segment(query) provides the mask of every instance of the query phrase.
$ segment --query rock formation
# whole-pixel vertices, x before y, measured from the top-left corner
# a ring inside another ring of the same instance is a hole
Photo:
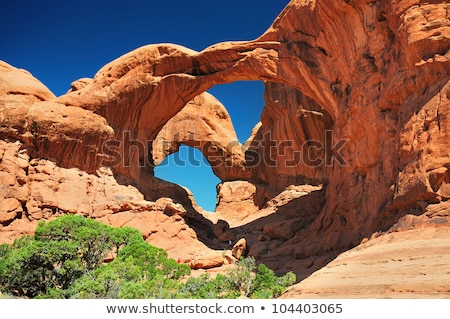
[[[1,204],[0,231],[4,240],[32,231],[35,221],[62,213],[79,213],[98,218],[119,226],[151,211],[151,223],[135,223],[151,240],[155,224],[174,223],[170,239],[186,236],[216,249],[223,249],[221,241],[214,237],[214,228],[221,238],[246,238],[249,251],[276,269],[301,271],[317,269],[343,250],[353,247],[376,232],[388,230],[405,215],[423,215],[430,205],[444,205],[450,197],[449,113],[450,109],[450,5],[445,1],[396,0],[368,1],[292,0],[264,34],[252,41],[218,43],[200,52],[170,44],[153,44],[136,49],[101,68],[93,79],[82,79],[73,83],[67,94],[57,98],[28,73],[1,62],[0,69]],[[186,189],[153,178],[153,167],[177,149],[181,143],[200,148],[221,180],[218,216],[207,216],[198,209]],[[245,145],[238,145],[225,109],[204,91],[213,86],[238,80],[261,80],[265,82],[265,107],[261,116],[261,122]],[[245,198],[246,212],[236,215],[233,186],[247,185],[239,200]],[[162,197],[172,199],[173,203],[161,209],[153,205]],[[158,235],[154,242],[179,252]],[[213,227],[218,219],[229,220],[229,227]],[[69,189],[73,186],[79,197],[76,204]],[[203,115],[192,119],[189,109]],[[134,195],[116,198],[116,192]]]
[[[265,202],[265,185],[247,181],[238,180],[236,181],[223,182],[217,186],[217,204],[215,213],[219,215],[223,213],[226,217],[227,222],[232,223],[238,222],[255,213],[262,207]]]
[[[204,92],[190,100],[183,109],[179,112],[166,123],[156,137],[152,145],[152,158],[154,165],[158,165],[169,155],[178,151],[181,144],[183,144],[200,150],[209,162],[213,171],[221,180],[225,180],[240,177],[245,177],[245,161],[244,148],[239,142],[229,115],[226,109],[215,97],[208,93]]]

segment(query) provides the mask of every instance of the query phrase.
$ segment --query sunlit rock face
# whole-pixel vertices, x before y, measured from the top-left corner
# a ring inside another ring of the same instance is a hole
[[[449,184],[450,36],[450,5],[445,1],[356,1],[292,0],[264,35],[253,41],[219,43],[199,52],[171,44],[153,44],[136,49],[102,67],[92,80],[83,79],[74,83],[68,93],[57,98],[32,76],[5,63],[0,64],[0,135],[4,143],[20,143],[20,149],[12,153],[34,160],[49,160],[62,169],[76,168],[97,177],[99,169],[107,168],[118,183],[134,187],[150,203],[167,196],[195,211],[189,192],[153,178],[153,167],[182,144],[193,145],[201,149],[223,182],[242,180],[263,189],[263,196],[258,193],[256,207],[261,208],[290,185],[309,184],[322,187],[325,191],[324,199],[310,215],[315,217],[288,238],[269,249],[273,257],[288,256],[300,259],[328,251],[336,251],[357,245],[361,239],[379,230],[387,229],[407,213],[422,214],[428,205],[446,201],[450,196]],[[245,145],[234,145],[235,134],[225,110],[214,98],[204,92],[212,86],[240,80],[265,80],[265,105],[260,124]],[[1,215],[4,228],[19,219],[26,224],[27,196],[18,192],[10,192],[24,179],[8,168],[2,167],[4,179],[1,196],[7,208]],[[300,214],[299,209],[291,206],[287,215]],[[55,210],[67,211],[56,200]],[[157,140],[167,141],[166,146],[154,145]],[[194,138],[189,132],[191,125],[195,131]],[[36,205],[41,210],[49,207]],[[138,208],[126,211],[140,212]]]

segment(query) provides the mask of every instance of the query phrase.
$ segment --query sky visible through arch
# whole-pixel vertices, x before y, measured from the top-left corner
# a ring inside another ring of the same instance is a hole
[[[175,43],[200,51],[213,44],[226,41],[252,40],[264,33],[287,4],[289,0],[250,0],[210,1],[202,0],[182,1],[178,0],[166,1],[104,1],[80,0],[75,2],[51,0],[37,1],[24,0],[2,2],[2,19],[0,19],[0,59],[16,67],[26,69],[42,82],[57,96],[64,94],[70,87],[70,83],[82,77],[92,77],[103,65],[136,48],[153,43]],[[263,92],[262,83],[252,81],[216,86],[208,91],[214,95],[225,105],[231,117],[240,141],[247,139],[253,126],[258,122],[263,105]],[[219,181],[212,173],[210,168],[206,165],[192,169],[167,165],[171,169],[158,173],[159,177],[181,184],[191,189],[200,205],[207,210],[213,210],[215,202],[215,186]]]

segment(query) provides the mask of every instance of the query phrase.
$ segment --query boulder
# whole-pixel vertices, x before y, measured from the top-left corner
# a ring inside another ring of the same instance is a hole
[[[69,91],[66,93],[77,91],[91,84],[94,81],[90,78],[81,78],[71,83],[71,87]]]
[[[10,222],[14,220],[17,216],[17,215],[23,211],[22,208],[21,204],[17,199],[13,198],[9,198],[2,200],[0,203],[0,222],[1,224],[5,224]]]
[[[241,238],[233,245],[232,252],[232,256],[238,260],[243,256],[244,256],[247,250],[247,243],[245,238]]]
[[[168,216],[177,215],[182,217],[186,215],[187,213],[186,209],[180,204],[178,203],[174,203],[172,199],[163,197],[163,198],[158,199],[155,203],[156,203],[156,208],[160,210],[165,212]]]
[[[207,256],[199,258],[192,259],[189,263],[189,267],[192,269],[206,269],[218,267],[222,266],[225,262],[225,259],[223,255],[215,254],[213,255]]]

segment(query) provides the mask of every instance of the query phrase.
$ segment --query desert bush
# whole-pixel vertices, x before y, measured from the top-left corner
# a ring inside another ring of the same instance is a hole
[[[234,290],[239,291],[245,296],[249,296],[253,290],[255,281],[254,275],[255,267],[256,263],[254,257],[248,257],[240,260],[236,265],[236,267],[228,272],[228,276],[232,286]]]
[[[222,299],[220,298],[233,299],[242,296],[258,299],[267,299],[279,297],[285,291],[287,287],[295,283],[296,277],[294,273],[290,272],[282,276],[277,276],[274,271],[262,264],[256,267],[256,260],[252,257],[248,257],[240,260],[233,269],[223,274],[219,274],[214,278],[210,278],[209,274],[204,274],[197,278],[189,278],[185,283],[181,285],[179,297],[184,298],[215,299]]]
[[[72,284],[74,280],[82,275],[85,268],[81,259],[78,253],[78,246],[74,243],[63,241],[55,241],[51,240],[43,242],[34,240],[28,236],[16,241],[5,255],[0,260],[0,284],[3,291],[16,296],[34,297],[46,293],[50,287],[59,287],[62,289],[66,289]]]
[[[259,264],[254,279],[253,288],[250,294],[251,298],[260,299],[275,298],[281,295],[285,291],[287,287],[293,285],[296,281],[296,277],[293,272],[289,272],[281,276],[277,276],[274,271],[269,268],[263,264]]]
[[[135,229],[129,227],[119,228],[115,228],[80,215],[65,215],[49,222],[41,221],[38,226],[35,232],[34,240],[40,242],[66,242],[75,244],[78,248],[78,252],[83,262],[86,271],[95,269],[114,248],[117,250],[122,245],[126,244],[131,237],[136,236],[142,237],[140,233]]]
[[[167,258],[167,252],[161,249],[152,246],[137,237],[133,237],[130,242],[124,248],[120,249],[116,258],[107,265],[103,265],[85,275],[77,280],[71,288],[66,291],[65,298],[105,298],[112,299],[117,298],[121,299],[130,298],[134,299],[147,298],[172,298],[177,294],[179,283],[178,279],[190,274],[190,268],[184,264],[178,264],[175,260]]]
[[[54,298],[60,298],[77,296],[106,298],[107,297],[121,297],[122,290],[129,286],[131,282],[146,279],[146,287],[159,275],[162,280],[166,278],[176,280],[190,271],[186,265],[178,265],[176,261],[168,259],[166,251],[153,247],[144,241],[141,234],[138,230],[129,227],[115,228],[79,215],[65,215],[48,222],[40,222],[33,237],[25,236],[17,240],[11,245],[0,245],[0,287],[2,291],[17,296],[33,297],[44,296]],[[104,258],[111,253],[117,253],[117,258],[109,265],[103,265]]]
[[[216,278],[211,278],[207,273],[195,278],[189,278],[185,283],[181,285],[179,292],[176,297],[178,298],[201,299],[235,299],[241,295],[240,291],[234,288],[230,279],[227,275],[217,274]]]

